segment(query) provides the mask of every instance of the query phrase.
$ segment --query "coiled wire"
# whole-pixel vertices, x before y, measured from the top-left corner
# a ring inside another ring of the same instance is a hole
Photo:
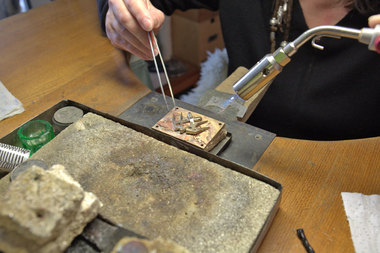
[[[30,150],[2,143],[0,143],[0,169],[9,172],[15,168],[15,167],[29,158]]]

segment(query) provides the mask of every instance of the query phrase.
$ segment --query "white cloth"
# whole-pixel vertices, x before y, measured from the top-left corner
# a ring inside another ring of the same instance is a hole
[[[375,194],[373,195],[364,195],[360,193],[353,193],[343,192],[341,193],[345,209],[347,218],[349,222],[352,238],[356,253],[368,253],[375,252],[380,253],[380,195]]]
[[[197,83],[195,88],[180,97],[180,100],[190,104],[196,105],[203,96],[207,90],[213,90],[219,85],[227,78],[228,74],[228,61],[229,61],[226,49],[221,50],[216,48],[214,53],[207,52],[208,56],[207,60],[201,63],[200,79]]]
[[[3,84],[4,83],[0,82],[0,121],[6,118],[11,117],[17,114],[19,114],[25,111],[21,102],[10,93]]]

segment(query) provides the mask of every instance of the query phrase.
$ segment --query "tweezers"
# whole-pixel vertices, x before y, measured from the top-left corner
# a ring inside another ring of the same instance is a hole
[[[166,69],[160,50],[158,45],[157,40],[153,32],[151,31],[152,32],[148,32],[148,36],[152,53],[153,58],[156,70],[157,73],[160,86],[167,109],[170,110],[168,105],[164,91],[163,86],[160,75],[159,70],[155,56],[152,42],[151,35],[153,38],[157,46],[158,52],[164,72],[171,95],[174,107],[176,106],[174,97],[171,86],[170,82]]]

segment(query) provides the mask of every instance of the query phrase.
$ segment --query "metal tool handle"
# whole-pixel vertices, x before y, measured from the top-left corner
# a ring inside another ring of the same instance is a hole
[[[359,40],[359,42],[369,45],[369,47],[368,45],[369,50],[375,51],[380,54],[380,24],[379,24],[374,27],[376,28],[362,28],[361,30],[361,34]]]
[[[278,48],[273,54],[269,54],[265,56],[232,86],[236,94],[245,100],[247,100],[267,84],[268,84],[281,72],[283,67],[290,62],[290,57],[294,55],[301,46],[309,40],[313,38],[312,45],[317,48],[322,50],[324,48],[316,43],[316,38],[327,37],[339,38],[343,37],[355,39],[362,43],[369,45],[369,49],[380,53],[380,25],[378,25],[374,28],[364,28],[360,30],[337,26],[319,26],[308,30],[299,36],[295,41],[287,43],[284,47]]]

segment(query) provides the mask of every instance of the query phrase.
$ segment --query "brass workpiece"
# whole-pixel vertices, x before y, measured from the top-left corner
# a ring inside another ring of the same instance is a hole
[[[188,119],[190,123],[190,124],[186,129],[186,134],[190,134],[195,135],[200,134],[200,133],[209,129],[209,126],[203,127],[197,127],[203,124],[207,123],[207,121],[205,121],[195,122],[195,118],[193,117],[191,112],[188,112]],[[200,116],[199,118],[201,118]]]
[[[152,127],[154,129],[189,143],[207,151],[211,150],[216,144],[214,142],[218,142],[225,137],[226,133],[225,127],[225,123],[197,113],[179,107],[175,107]]]

